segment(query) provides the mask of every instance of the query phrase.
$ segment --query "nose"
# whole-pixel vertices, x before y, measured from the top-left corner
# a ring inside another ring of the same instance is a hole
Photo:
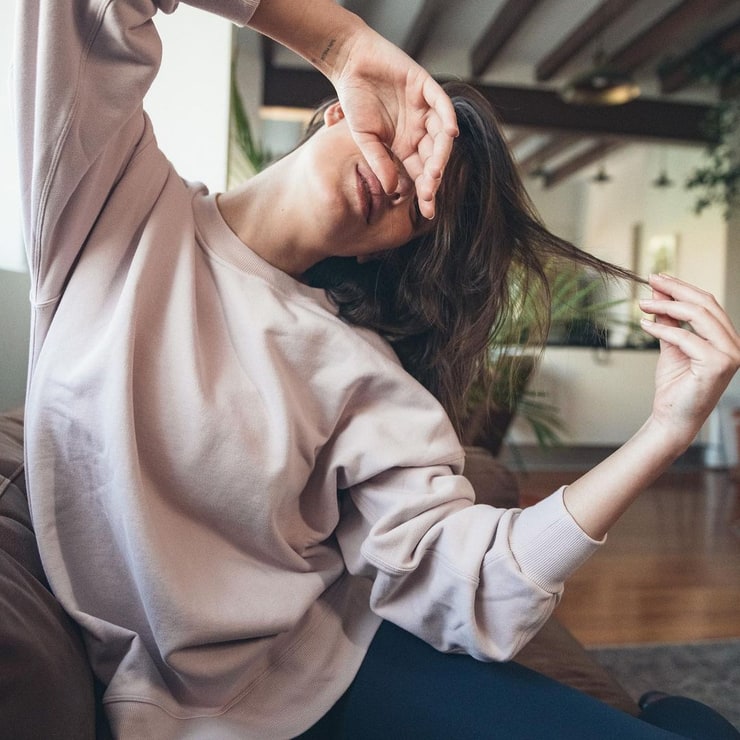
[[[414,183],[403,165],[397,162],[398,179],[398,183],[394,192],[391,196],[391,200],[395,203],[399,203],[407,201],[414,193],[415,191]]]
[[[387,150],[396,168],[398,175],[398,183],[394,192],[389,197],[393,204],[403,203],[409,199],[415,192],[415,187],[414,182],[402,162],[394,152],[386,145]]]

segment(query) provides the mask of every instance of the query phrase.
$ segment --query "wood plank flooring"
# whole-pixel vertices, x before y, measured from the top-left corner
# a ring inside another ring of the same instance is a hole
[[[585,646],[691,641],[740,637],[740,482],[732,480],[726,472],[688,470],[668,472],[639,499],[610,532],[607,544],[570,579],[555,613]],[[577,472],[550,472],[517,473],[524,503],[531,503],[578,476]]]

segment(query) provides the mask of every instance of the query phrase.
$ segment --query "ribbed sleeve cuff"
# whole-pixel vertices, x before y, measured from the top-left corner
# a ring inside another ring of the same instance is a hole
[[[580,527],[565,507],[563,499],[564,487],[543,500],[521,512],[514,523],[510,535],[511,550],[522,572],[543,589],[551,593],[559,592],[567,578],[579,568],[606,540],[597,541],[588,536]]]

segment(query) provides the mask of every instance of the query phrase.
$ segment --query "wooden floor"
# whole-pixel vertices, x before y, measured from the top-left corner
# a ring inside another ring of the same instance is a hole
[[[740,637],[740,482],[732,481],[727,472],[690,471],[668,472],[637,501],[610,532],[606,545],[571,578],[556,612],[560,620],[587,646],[689,641]],[[559,471],[518,474],[524,503],[537,500],[578,475]]]

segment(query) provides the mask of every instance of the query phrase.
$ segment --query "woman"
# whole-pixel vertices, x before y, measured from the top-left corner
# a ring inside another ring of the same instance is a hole
[[[548,234],[529,213],[508,159],[471,170],[464,148],[473,131],[499,136],[474,99],[456,95],[460,142],[451,101],[423,70],[330,0],[299,5],[287,0],[193,2],[268,34],[300,53],[331,78],[340,100],[323,112],[323,124],[303,145],[236,191],[217,196],[182,181],[159,151],[141,101],[160,59],[154,12],[174,10],[175,0],[22,1],[16,69],[26,245],[33,274],[33,343],[26,416],[29,493],[43,562],[56,596],[82,628],[114,735],[121,737],[292,737],[310,729],[325,737],[336,720],[347,737],[377,736],[382,730],[356,718],[353,700],[369,708],[372,689],[340,702],[349,686],[356,693],[378,657],[424,643],[380,621],[387,619],[442,651],[501,661],[511,657],[550,615],[568,575],[593,552],[627,504],[689,444],[740,362],[738,335],[712,297],[669,277],[652,277],[653,299],[643,307],[659,317],[645,329],[664,342],[652,415],[641,431],[610,460],[540,504],[521,512],[473,505],[474,493],[461,473],[464,454],[451,424],[506,295],[510,263],[534,273],[550,254],[596,263]],[[524,696],[552,705],[525,734],[552,737],[555,721],[567,737],[587,736],[607,721],[617,736],[665,737],[664,733],[510,666],[488,664],[484,692],[512,692],[479,714],[479,725],[491,729],[491,708],[502,736],[515,737],[507,710]],[[393,701],[395,687],[384,697],[394,733],[405,735],[400,715],[419,728],[420,714]],[[465,657],[458,683],[477,679],[480,663]],[[461,723],[438,724],[416,736],[449,736]],[[448,293],[453,267],[466,281],[458,296]],[[466,338],[454,360],[459,328]]]

